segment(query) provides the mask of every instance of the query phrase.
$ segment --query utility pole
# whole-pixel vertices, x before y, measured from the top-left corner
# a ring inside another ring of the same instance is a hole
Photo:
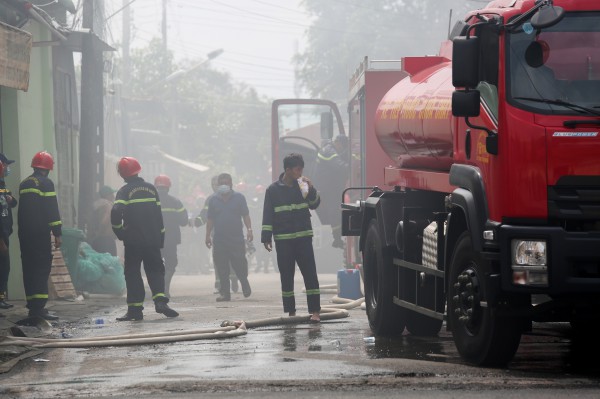
[[[121,124],[122,137],[121,146],[124,152],[125,153],[129,153],[130,145],[130,133],[129,114],[130,82],[131,67],[130,64],[130,48],[131,26],[131,10],[129,6],[131,0],[122,0],[123,4],[123,15],[122,24],[123,28],[122,39],[123,46],[121,78],[122,82],[121,87]]]
[[[165,54],[167,53],[168,46],[167,41],[167,1],[169,0],[162,0],[162,22],[161,26],[162,38],[163,49]]]
[[[83,36],[82,49],[81,84],[81,121],[79,161],[80,165],[79,177],[78,228],[84,230],[91,216],[92,206],[95,194],[104,180],[104,109],[103,98],[104,94],[103,79],[103,54],[99,38],[92,33]],[[103,15],[96,6],[104,3],[93,0],[84,0],[82,12],[83,13],[82,26],[94,32],[96,26],[94,22],[98,15]],[[102,32],[102,26],[97,26],[98,32]]]

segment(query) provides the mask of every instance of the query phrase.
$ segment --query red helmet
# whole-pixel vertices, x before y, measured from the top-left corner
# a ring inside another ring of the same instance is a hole
[[[170,188],[172,184],[171,181],[170,177],[164,174],[160,174],[162,175],[158,175],[155,179],[154,184],[157,187],[163,187]]]
[[[131,177],[138,174],[141,170],[141,166],[136,158],[130,157],[124,157],[119,161],[117,169],[119,174],[123,178]]]
[[[52,155],[45,151],[41,151],[36,153],[32,159],[31,167],[36,168],[48,170],[53,170],[54,161]]]

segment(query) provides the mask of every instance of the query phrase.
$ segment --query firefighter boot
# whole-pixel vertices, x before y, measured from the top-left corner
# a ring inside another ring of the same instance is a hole
[[[171,317],[170,318],[179,316],[178,312],[170,308],[167,303],[163,301],[158,301],[160,302],[155,302],[155,309],[157,313],[159,313],[163,314],[167,317]]]
[[[229,296],[220,295],[220,296],[216,298],[217,303],[218,302],[222,302],[231,301],[231,297]]]
[[[116,320],[119,321],[138,321],[143,320],[143,307],[128,307],[126,314],[121,317],[117,317]]]
[[[7,303],[4,299],[0,299],[0,309],[9,309],[13,307],[14,305]]]
[[[6,297],[6,293],[0,293],[0,309],[9,309],[13,307],[15,305],[10,304],[5,301]]]
[[[246,298],[250,296],[252,291],[251,292],[251,288],[248,279],[241,281],[242,291],[245,298],[246,296]]]
[[[49,313],[47,309],[43,308],[44,309],[30,309],[28,315],[31,317],[35,316],[40,317],[48,321],[55,321],[59,319],[59,317],[55,315]]]

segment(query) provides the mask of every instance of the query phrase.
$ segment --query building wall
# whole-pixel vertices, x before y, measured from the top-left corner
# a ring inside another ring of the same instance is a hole
[[[53,88],[51,54],[51,47],[34,47],[31,53],[29,90],[25,92],[2,87],[0,100],[2,112],[3,147],[7,158],[17,160],[11,167],[11,173],[6,180],[7,186],[18,197],[18,188],[20,181],[32,173],[30,163],[34,154],[41,150],[46,150],[52,154],[56,154],[53,99]],[[14,209],[15,225],[10,244],[11,270],[8,283],[9,299],[24,299],[24,293],[22,279],[22,270],[17,232],[16,208]],[[49,32],[34,22],[29,22],[23,29],[32,33],[34,42],[51,40]],[[56,177],[51,173],[49,177],[56,181]]]

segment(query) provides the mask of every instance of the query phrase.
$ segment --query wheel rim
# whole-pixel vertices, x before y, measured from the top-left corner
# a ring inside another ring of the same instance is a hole
[[[457,277],[457,281],[453,287],[453,294],[454,316],[455,320],[459,322],[470,335],[475,335],[479,332],[482,315],[482,309],[480,305],[481,301],[481,296],[479,280],[476,269],[471,266],[462,271]]]

